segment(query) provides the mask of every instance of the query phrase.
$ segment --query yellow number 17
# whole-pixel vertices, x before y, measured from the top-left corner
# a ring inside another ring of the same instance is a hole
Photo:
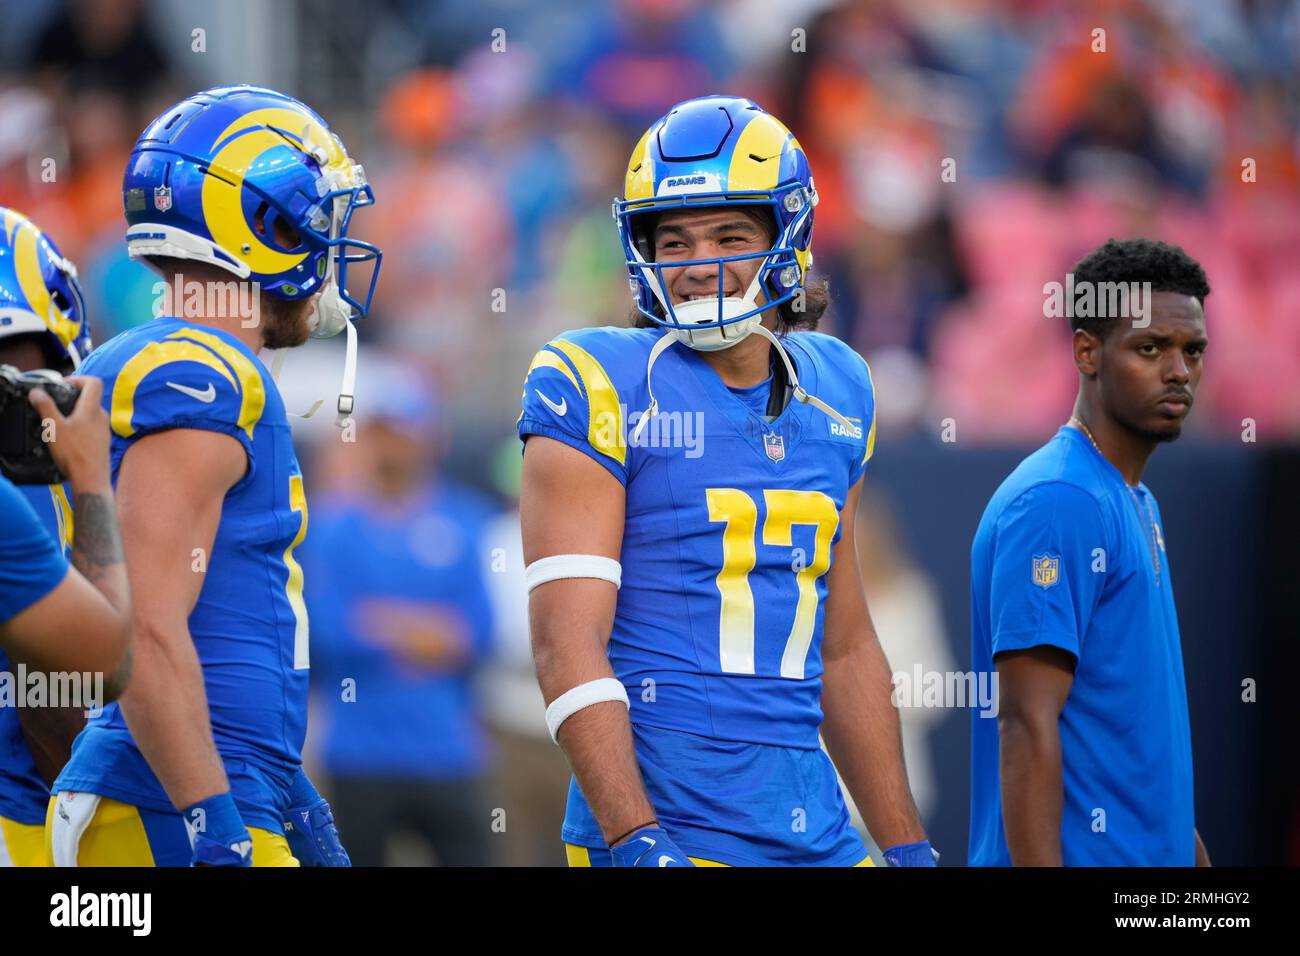
[[[302,475],[290,475],[290,490],[289,501],[291,511],[302,514],[299,531],[283,555],[288,572],[286,592],[288,601],[295,617],[294,670],[309,669],[309,630],[308,615],[303,596],[304,578],[303,571],[293,552],[304,541],[307,530],[307,506]]]
[[[719,630],[721,670],[726,673],[755,674],[755,604],[748,577],[756,563],[757,504],[746,492],[732,488],[706,489],[710,522],[723,522],[723,563],[715,581],[721,598]],[[764,545],[792,547],[794,525],[810,525],[816,528],[813,560],[791,562],[799,594],[794,618],[781,660],[780,677],[803,680],[817,613],[816,581],[830,568],[832,542],[840,517],[832,499],[820,491],[764,490],[766,517],[762,530]]]

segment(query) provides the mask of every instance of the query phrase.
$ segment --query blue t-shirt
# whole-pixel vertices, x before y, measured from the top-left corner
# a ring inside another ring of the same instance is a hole
[[[486,499],[445,479],[396,508],[382,508],[370,499],[355,496],[319,501],[312,514],[312,532],[303,550],[308,602],[312,616],[314,685],[320,696],[324,733],[323,759],[330,774],[349,776],[404,776],[421,779],[466,778],[486,771],[491,747],[479,714],[472,682],[473,665],[487,652],[492,630],[490,604],[483,573],[481,533],[492,511]],[[412,665],[374,640],[362,609],[366,600],[437,604],[456,610],[467,627],[470,659],[450,671]]]
[[[1189,723],[1179,631],[1158,505],[1144,484],[1132,489],[1079,430],[1065,425],[1049,443],[1023,461],[994,494],[977,531],[972,548],[972,652],[976,675],[993,672],[996,653],[1040,646],[1057,646],[1076,659],[1073,685],[1059,720],[1064,798],[1060,835],[1065,865],[1194,865],[1193,779]],[[970,865],[1011,865],[1002,817],[997,718],[973,711]]]
[[[7,479],[0,477],[0,525],[5,531],[0,537],[0,624],[8,621],[48,594],[62,581],[68,570],[68,564],[58,544],[26,499],[22,491]],[[49,496],[49,488],[41,488],[44,495]]]
[[[55,536],[59,527],[50,489],[44,486],[16,486],[0,476],[0,527],[5,531],[0,537],[0,624],[8,620],[49,594],[62,581],[68,570],[67,562]],[[43,824],[49,792],[37,772],[14,707],[0,705],[0,816],[27,825]],[[12,670],[7,655],[0,648],[0,671]],[[29,502],[44,504],[45,523]]]

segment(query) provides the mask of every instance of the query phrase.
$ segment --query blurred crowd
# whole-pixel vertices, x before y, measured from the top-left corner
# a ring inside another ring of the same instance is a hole
[[[515,845],[511,862],[536,862],[555,852],[565,774],[551,743],[538,737],[540,704],[529,670],[514,508],[519,456],[513,433],[521,376],[533,351],[563,328],[625,323],[631,300],[609,205],[639,134],[674,102],[713,91],[749,96],[785,121],[808,151],[818,189],[813,267],[830,280],[834,302],[825,325],[868,357],[879,393],[880,449],[895,435],[938,435],[943,419],[954,419],[961,441],[1038,444],[1063,420],[1076,387],[1065,320],[1044,317],[1044,287],[1109,236],[1149,235],[1179,244],[1204,264],[1213,292],[1206,307],[1211,345],[1190,436],[1235,441],[1249,418],[1262,441],[1300,441],[1300,0],[779,0],[596,0],[526,5],[500,0],[393,0],[357,6],[326,0],[275,3],[286,29],[262,49],[292,48],[297,79],[285,89],[322,113],[365,166],[378,203],[357,216],[355,231],[386,250],[373,314],[360,327],[367,357],[401,363],[369,378],[384,395],[365,456],[322,441],[309,459],[314,645],[325,700],[312,737],[344,807],[369,805],[367,780],[400,780],[410,799],[390,815],[429,840],[437,859],[473,860],[493,851],[451,839],[458,807],[537,806],[537,846]],[[0,54],[0,201],[32,216],[80,267],[97,342],[151,317],[153,275],[125,258],[120,177],[135,136],[156,113],[211,81],[180,22],[204,23],[206,6],[181,0],[0,0],[7,26]],[[333,721],[337,681],[368,673],[385,688],[362,723]],[[431,529],[482,558],[480,572],[422,545]],[[393,736],[402,707],[425,717]],[[514,775],[493,780],[488,771],[503,753]],[[367,836],[365,854],[383,853],[383,833]],[[347,555],[365,552],[366,568],[348,568]],[[448,807],[441,823],[417,808]],[[454,748],[424,738],[455,735]]]
[[[882,437],[958,421],[963,441],[1034,440],[1049,431],[1073,391],[1065,322],[1043,317],[1044,286],[1108,236],[1151,235],[1181,244],[1204,264],[1211,281],[1209,370],[1192,431],[1232,438],[1250,417],[1264,440],[1300,435],[1300,3],[1293,0],[1109,0],[1083,5],[1057,0],[724,0],[627,0],[522,6],[503,2],[390,0],[339,22],[357,56],[326,61],[333,82],[316,82],[322,60],[300,53],[296,94],[327,116],[366,167],[380,202],[357,226],[387,250],[375,312],[362,331],[370,343],[399,350],[432,372],[482,466],[511,426],[518,377],[534,347],[563,327],[623,322],[630,303],[608,208],[635,138],[673,102],[714,90],[751,96],[786,121],[809,152],[822,201],[816,214],[815,267],[831,281],[835,304],[827,324],[869,358],[881,390]],[[0,195],[44,225],[83,268],[99,339],[148,317],[152,276],[127,261],[121,245],[120,172],[134,138],[149,118],[200,84],[188,33],[161,35],[155,24],[186,4],[131,0],[26,3],[8,38],[10,73],[0,75]],[[321,37],[285,30],[286,42],[329,42],[329,0],[298,0],[298,15],[322,18]]]

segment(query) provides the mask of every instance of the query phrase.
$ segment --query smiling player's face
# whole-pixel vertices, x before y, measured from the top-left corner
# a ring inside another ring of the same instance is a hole
[[[653,236],[655,262],[685,261],[763,252],[771,247],[771,234],[764,224],[762,217],[750,207],[679,210],[664,214],[656,224]],[[718,297],[719,267],[715,262],[664,269],[664,281],[669,301],[675,306],[692,299]],[[748,289],[763,261],[762,256],[722,264],[722,296],[740,298]],[[761,304],[767,300],[761,288],[755,300]]]
[[[1203,308],[1195,297],[1160,291],[1152,296],[1150,325],[1137,329],[1129,322],[1111,331],[1104,341],[1099,369],[1100,397],[1107,414],[1132,431],[1150,439],[1163,442],[1178,438],[1195,396],[1202,371],[1202,356],[1207,344]]]

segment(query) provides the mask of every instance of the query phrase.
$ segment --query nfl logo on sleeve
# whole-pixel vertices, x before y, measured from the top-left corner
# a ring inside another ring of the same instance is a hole
[[[785,454],[783,438],[780,434],[773,432],[765,434],[764,441],[766,453],[770,460],[777,462],[783,460]]]
[[[1034,555],[1032,561],[1033,583],[1045,589],[1049,588],[1057,584],[1059,580],[1059,574],[1060,556],[1049,553],[1044,553],[1040,555]]]

